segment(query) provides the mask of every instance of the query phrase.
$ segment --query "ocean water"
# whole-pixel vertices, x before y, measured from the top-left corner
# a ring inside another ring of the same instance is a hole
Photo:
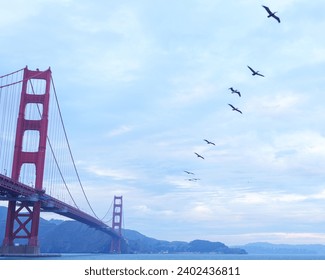
[[[54,256],[47,255],[35,257],[0,257],[0,261],[3,260],[22,260],[26,259],[47,260],[325,260],[325,255],[311,254],[245,254],[241,255],[235,254],[62,254],[60,255],[52,255]]]

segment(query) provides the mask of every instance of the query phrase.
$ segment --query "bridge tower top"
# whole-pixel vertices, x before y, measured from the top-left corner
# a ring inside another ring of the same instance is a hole
[[[51,70],[40,71],[37,69],[36,71],[30,70],[26,67],[24,70],[24,74],[22,86],[20,106],[17,125],[13,164],[12,169],[12,179],[19,181],[20,173],[22,165],[27,164],[35,164],[35,181],[33,184],[37,190],[42,190],[44,170],[44,165],[46,144],[47,136],[48,120],[49,100],[51,80]],[[39,136],[38,149],[35,151],[23,150],[27,148],[23,146],[23,141],[28,131],[37,131]],[[28,119],[25,113],[26,111],[26,106],[34,104],[33,108],[39,112],[39,119]],[[37,87],[37,92],[33,85],[33,81],[41,81],[45,81]]]

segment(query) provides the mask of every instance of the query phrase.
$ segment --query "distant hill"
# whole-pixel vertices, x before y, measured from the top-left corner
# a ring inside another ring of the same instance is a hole
[[[257,242],[255,243],[251,243],[244,245],[243,245],[239,247],[243,249],[249,254],[312,254],[316,254],[325,255],[325,245],[317,244],[307,244],[297,245],[279,244],[275,244],[264,242]]]
[[[122,233],[126,241],[122,246],[123,253],[186,253],[190,252],[197,253],[239,254],[320,254],[325,255],[325,245],[318,244],[302,245],[274,244],[263,242],[251,243],[234,247],[229,247],[220,242],[212,242],[205,240],[194,240],[190,242],[178,241],[169,242],[148,237],[136,231],[125,229]],[[89,227],[76,221],[48,220],[40,219],[40,225],[39,236],[42,253],[109,253],[111,239],[107,234]],[[8,208],[0,206],[0,246],[4,237],[6,215]]]
[[[42,253],[109,253],[111,239],[109,235],[78,222],[74,221],[47,220],[41,219],[40,223],[39,236],[40,244]],[[122,245],[122,251],[125,253],[185,253],[189,252],[198,253],[238,254],[245,254],[245,250],[238,248],[231,248],[220,242],[212,242],[204,240],[195,240],[190,242],[176,241],[169,242],[148,237],[136,231],[124,229],[122,233],[125,241]],[[0,206],[0,242],[2,242],[4,236],[5,224],[7,209]]]

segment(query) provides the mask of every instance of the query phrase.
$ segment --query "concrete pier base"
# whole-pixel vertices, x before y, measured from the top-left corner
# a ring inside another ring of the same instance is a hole
[[[7,246],[2,246],[0,250],[0,255],[10,256],[11,255],[40,255],[40,247],[38,246],[21,245],[13,246],[15,245],[11,245]]]

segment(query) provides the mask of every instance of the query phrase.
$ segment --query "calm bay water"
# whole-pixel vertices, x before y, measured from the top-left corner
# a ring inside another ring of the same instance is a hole
[[[122,255],[116,254],[117,255],[111,254],[63,254],[59,256],[26,257],[0,257],[0,260],[22,260],[26,259],[45,260],[325,260],[325,255],[299,254],[292,254],[288,255],[284,254],[247,254],[243,255],[221,254],[120,254]]]

